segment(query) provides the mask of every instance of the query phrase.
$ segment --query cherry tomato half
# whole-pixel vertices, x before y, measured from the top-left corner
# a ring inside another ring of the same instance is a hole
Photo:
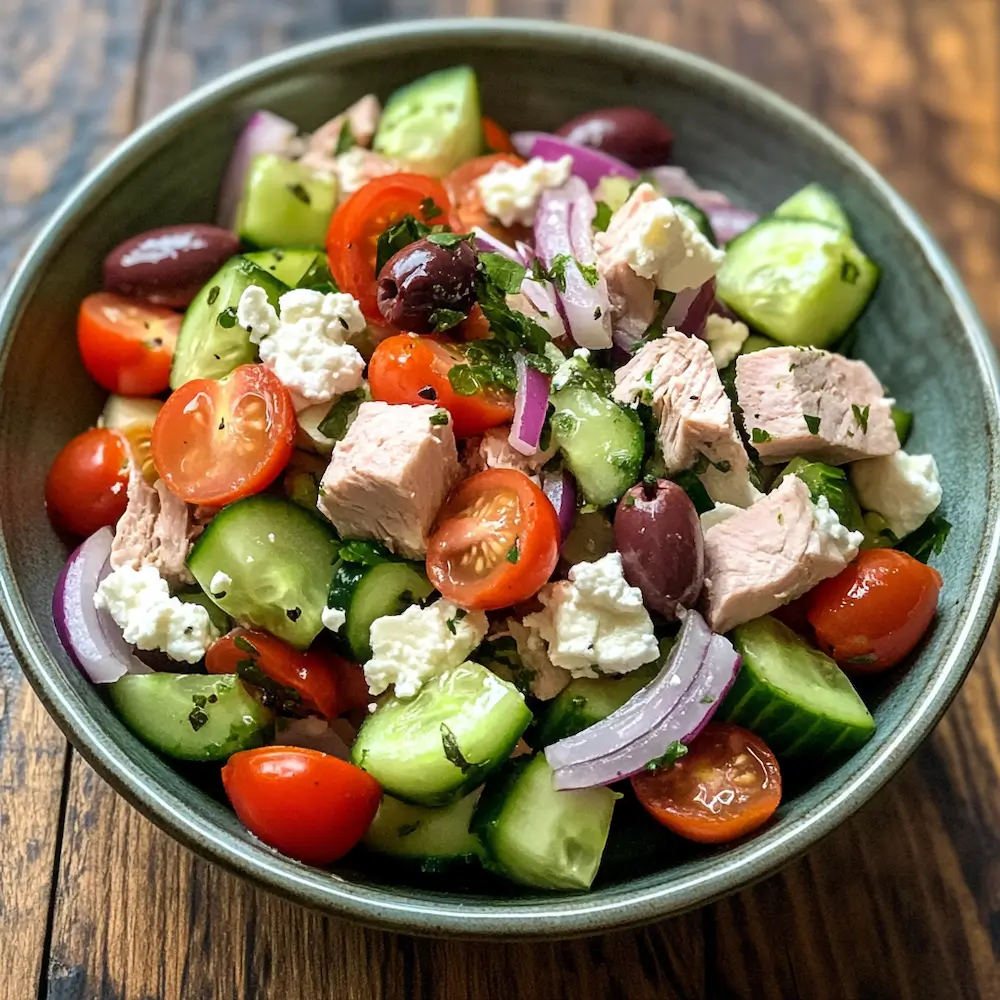
[[[469,232],[475,225],[489,232],[497,238],[512,245],[516,240],[527,240],[531,234],[530,228],[518,225],[506,228],[486,213],[478,186],[475,182],[499,163],[507,163],[517,166],[523,165],[525,161],[513,153],[497,153],[475,158],[459,166],[444,179],[444,185],[452,204],[452,228],[459,232]]]
[[[171,394],[159,412],[153,428],[152,449],[155,466],[171,492],[188,503],[218,506],[264,490],[280,473],[291,456],[296,428],[295,412],[287,389],[270,370],[260,365],[242,365],[221,381],[206,379],[189,381]]]
[[[557,565],[561,535],[558,518],[550,501],[524,473],[507,469],[489,469],[465,479],[444,503],[429,541],[426,561],[429,579],[445,598],[467,609],[494,610],[517,604],[535,595],[548,580]]]
[[[95,381],[110,392],[125,395],[155,395],[167,389],[175,344],[182,320],[181,314],[160,306],[108,292],[99,292],[87,296],[81,304],[78,317],[78,343],[84,366]]]
[[[905,553],[891,549],[881,548],[862,551],[856,560],[835,577],[822,582],[811,592],[808,615],[819,645],[849,673],[874,673],[890,668],[902,660],[918,643],[933,619],[942,583],[940,573]]]
[[[728,723],[709,723],[690,745],[687,753],[669,768],[641,772],[631,777],[631,784],[640,802],[653,818],[678,835],[702,843],[720,843],[733,840],[758,828],[772,816],[781,799],[781,776],[776,758],[763,741],[745,729]]]
[[[273,746],[236,753],[222,769],[223,786],[239,819],[259,839],[288,856],[309,864],[324,865],[339,859],[358,843],[375,816],[381,797],[380,785],[363,770],[337,758],[311,749]]]
[[[492,118],[483,115],[481,122],[482,126],[484,144],[489,152],[496,153],[515,153],[515,148],[509,133]]]
[[[375,269],[378,237],[388,228],[409,214],[429,225],[447,222],[451,206],[444,187],[437,180],[418,174],[398,173],[377,178],[366,184],[342,204],[333,215],[326,239],[326,246],[331,268],[342,291],[352,294],[358,301],[365,316],[379,324],[385,324],[377,305]]]
[[[471,395],[461,395],[454,390],[448,374],[455,365],[467,363],[460,346],[438,337],[403,334],[387,338],[378,345],[370,359],[368,374],[372,399],[389,403],[417,405],[432,403],[448,410],[452,417],[455,435],[460,438],[482,434],[486,429],[509,422],[513,415],[513,394],[504,390],[479,391]]]
[[[239,673],[247,683],[254,684],[254,670],[258,671],[280,688],[279,698],[291,701],[294,707],[316,712],[331,720],[343,712],[337,676],[337,666],[321,650],[302,652],[266,632],[237,628],[216,641],[206,652],[205,666],[209,673]]]
[[[72,439],[58,454],[49,470],[45,486],[45,499],[49,517],[57,528],[87,537],[102,527],[115,525],[124,512],[127,504],[127,489],[131,463],[128,445],[122,434],[108,429],[98,428],[89,430]]]

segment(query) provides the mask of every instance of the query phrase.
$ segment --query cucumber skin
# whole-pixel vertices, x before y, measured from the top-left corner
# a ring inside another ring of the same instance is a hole
[[[777,691],[755,667],[740,634],[741,625],[729,635],[744,661],[734,683],[716,714],[718,720],[737,724],[755,733],[782,759],[805,757],[817,761],[850,754],[865,744],[874,733],[875,724],[870,715],[871,725],[865,728],[815,713],[813,723],[805,731],[798,725],[803,709],[787,702],[787,694]],[[785,626],[771,619],[773,629],[790,641],[808,645]],[[824,655],[811,647],[811,651],[819,655]]]
[[[427,579],[418,563],[397,561],[393,560],[376,566],[367,567],[355,585],[345,612],[347,617],[343,632],[354,654],[361,663],[369,659],[373,656],[370,641],[370,627],[375,618],[365,614],[364,620],[359,620],[359,614],[362,609],[356,606],[360,600],[368,597],[367,590],[378,583],[380,579],[390,573],[384,567],[402,567],[409,571],[410,578],[416,587],[411,591],[418,602],[430,596],[434,589]],[[385,609],[385,614],[390,615],[400,614],[406,608],[395,601],[392,606]]]
[[[806,219],[823,223],[839,230],[848,235],[852,235],[852,229],[849,219],[835,196],[823,186],[814,182],[796,192],[774,210],[773,215],[779,218],[789,218]]]
[[[329,271],[327,255],[323,252],[315,249],[279,249],[246,253],[245,258],[272,275],[290,288],[311,288],[319,284],[333,282]]]

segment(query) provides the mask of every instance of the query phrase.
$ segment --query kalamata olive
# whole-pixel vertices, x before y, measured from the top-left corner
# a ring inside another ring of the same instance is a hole
[[[427,333],[453,325],[458,313],[466,314],[475,302],[475,277],[478,260],[475,250],[466,239],[444,246],[426,237],[402,249],[386,262],[378,276],[377,297],[378,308],[386,321],[399,329],[415,333]]]
[[[615,157],[639,169],[661,165],[668,162],[673,144],[673,132],[651,112],[635,107],[623,106],[596,110],[582,114],[565,123],[556,133],[576,144],[593,148]]]
[[[619,503],[614,522],[615,544],[621,556],[626,581],[641,590],[645,605],[669,618],[676,618],[680,608],[690,607],[698,598],[704,580],[704,557],[702,532],[697,511],[683,489],[672,481],[660,480],[654,485],[639,484],[628,491]]]
[[[126,240],[107,255],[103,267],[104,286],[107,290],[142,298],[157,304],[177,308],[185,307],[225,261],[239,252],[239,238],[230,231],[209,224],[185,224],[154,229]]]

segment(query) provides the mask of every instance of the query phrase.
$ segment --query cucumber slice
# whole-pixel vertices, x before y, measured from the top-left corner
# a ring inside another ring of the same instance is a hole
[[[590,727],[619,709],[656,676],[660,668],[660,660],[617,678],[575,678],[551,701],[546,705],[544,714],[530,734],[530,743],[533,748],[540,749]],[[663,640],[668,643],[667,652],[673,640]],[[665,654],[661,641],[661,655]]]
[[[363,723],[352,749],[352,762],[372,774],[389,794],[412,804],[432,806],[446,805],[469,793],[506,760],[532,716],[518,690],[477,663],[468,662],[431,678],[412,699],[387,698]]]
[[[170,377],[170,387],[174,389],[195,378],[221,379],[240,365],[255,362],[258,349],[250,342],[248,332],[236,321],[236,310],[243,291],[253,284],[263,288],[271,305],[277,309],[279,297],[290,288],[270,273],[243,257],[234,257],[225,264],[202,289],[186,311],[176,344]]]
[[[618,500],[639,478],[645,447],[644,433],[641,422],[634,411],[626,408],[588,388],[572,385],[553,393],[552,399],[555,409],[551,422],[553,437],[575,477],[587,503],[596,508],[606,506]]]
[[[742,346],[740,353],[742,355],[756,352],[774,347],[780,346],[778,343],[770,338],[757,334],[750,334]]]
[[[383,796],[379,809],[362,842],[369,851],[415,865],[423,872],[434,873],[475,861],[483,853],[479,840],[468,828],[479,796],[478,790],[451,805],[436,809],[408,804],[387,795]]]
[[[480,154],[482,144],[481,116],[476,75],[469,66],[458,66],[434,72],[396,91],[386,102],[372,148],[387,157],[402,161],[404,168],[440,178],[464,162]]]
[[[231,618],[204,592],[200,590],[193,590],[176,594],[177,598],[182,602],[196,604],[204,608],[207,612],[213,625],[222,634],[229,632],[233,626]]]
[[[238,751],[262,745],[265,731],[272,721],[271,713],[253,697],[236,675],[210,675],[154,673],[143,675],[126,675],[107,687],[112,704],[126,725],[144,742],[171,757],[193,761],[223,760]]]
[[[327,255],[321,251],[310,249],[289,250],[276,249],[245,254],[245,258],[267,271],[290,288],[316,288],[325,291],[337,291],[336,286],[329,268]]]
[[[714,246],[718,246],[718,240],[710,221],[707,215],[691,201],[678,197],[670,197],[669,200],[679,214],[683,215],[690,219],[706,239]]]
[[[837,229],[848,235],[852,235],[852,228],[849,220],[842,207],[833,194],[818,183],[811,183],[794,194],[774,210],[773,215],[777,217],[810,220],[820,222]]]
[[[860,507],[853,490],[843,469],[800,457],[794,459],[786,465],[772,485],[773,491],[787,475],[795,475],[806,484],[814,504],[822,496],[826,497],[831,509],[835,511],[842,525],[853,531],[864,531],[864,524]]]
[[[787,627],[769,615],[736,627],[730,636],[742,659],[742,666],[734,684],[718,713],[719,719],[739,724],[760,736],[779,757],[788,758],[803,756],[821,758],[850,753],[862,746],[875,731],[874,720],[848,678],[832,659],[810,646]]]
[[[426,600],[434,590],[419,563],[388,561],[375,566],[363,567],[348,563],[338,564],[328,597],[328,606],[340,608],[346,613],[346,621],[342,630],[354,655],[359,662],[364,662],[371,658],[370,631],[372,622],[381,617],[398,615],[411,605]]]
[[[615,803],[620,795],[607,788],[560,791],[553,789],[553,773],[543,753],[513,760],[487,785],[473,817],[472,828],[484,845],[486,866],[518,884],[547,889],[588,890],[596,876],[607,840]]]
[[[893,406],[891,410],[891,415],[897,434],[900,444],[900,448],[904,447],[911,433],[914,419],[912,413]]]
[[[849,235],[820,222],[769,217],[757,223],[728,245],[726,257],[717,276],[718,297],[755,329],[786,345],[826,348],[844,334],[862,311],[875,290],[880,268],[864,255]]]
[[[307,648],[323,627],[321,619],[339,546],[335,532],[326,521],[291,502],[275,496],[258,495],[232,503],[216,515],[196,542],[187,563],[198,584],[230,616],[240,622],[262,628],[301,649]],[[231,578],[223,596],[210,590],[211,581],[218,571]]]
[[[332,175],[315,173],[297,162],[269,152],[255,157],[250,166],[237,214],[236,231],[244,242],[262,248],[323,247],[337,198],[337,181]]]

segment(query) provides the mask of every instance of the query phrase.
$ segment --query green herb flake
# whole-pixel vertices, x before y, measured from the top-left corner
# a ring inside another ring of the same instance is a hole
[[[307,189],[300,183],[287,185],[287,189],[291,195],[307,206],[311,205],[311,197]]]
[[[192,729],[196,732],[202,728],[208,721],[208,715],[201,706],[196,705],[187,716]]]
[[[400,838],[405,838],[418,830],[421,824],[419,820],[412,823],[403,824],[398,827],[397,832],[397,836]]]
[[[855,263],[844,256],[842,259],[842,264],[840,274],[840,279],[844,282],[853,285],[856,283],[860,275],[860,270]]]
[[[821,420],[820,416],[805,414],[803,418],[807,428],[810,434],[817,435],[819,432]]]
[[[432,426],[443,426],[449,424],[449,414],[447,410],[441,409],[437,409],[434,413],[429,416],[429,421]]]
[[[700,704],[712,704],[716,701],[715,697],[709,694],[705,694],[700,700]]]
[[[440,728],[443,749],[446,759],[459,769],[464,776],[478,765],[468,762],[462,753],[454,733],[446,723],[442,722]]]
[[[631,353],[635,354],[648,343],[663,336],[665,318],[675,298],[675,294],[658,288],[654,294],[654,298],[657,303],[657,308],[653,318],[640,340],[631,348]]]
[[[753,427],[751,433],[751,442],[754,444],[758,444],[765,443],[771,440],[772,437],[770,433],[764,429],[759,427]]]
[[[235,326],[237,322],[237,311],[235,307],[230,306],[220,312],[217,318],[217,324],[225,329],[229,329]]]
[[[419,209],[425,221],[430,222],[444,214],[443,209],[434,202],[433,198],[427,197],[420,202]]]
[[[357,144],[351,125],[349,118],[345,118],[340,130],[334,152],[338,156],[343,154],[354,148]]]
[[[377,241],[375,274],[379,274],[388,260],[398,252],[413,243],[431,234],[431,229],[412,215],[408,213],[398,222],[387,228],[384,232],[380,234]]]
[[[506,557],[507,561],[512,564],[517,564],[519,560],[519,551],[517,542],[515,541],[514,545],[508,550]]]
[[[784,514],[780,510],[777,514],[777,521],[779,525],[784,525]]]
[[[857,404],[852,404],[852,412],[863,433],[867,433],[870,405],[866,405],[860,408]]]
[[[216,302],[220,293],[220,285],[213,285],[209,291],[207,298],[207,304],[210,306]]]
[[[496,286],[505,294],[516,294],[520,289],[527,272],[525,267],[499,253],[493,252],[482,252],[478,256],[485,272]]]
[[[238,634],[233,639],[234,644],[239,650],[252,656],[260,655],[257,649],[244,635]]]
[[[464,321],[468,317],[463,312],[446,308],[438,308],[430,313],[429,319],[433,327],[434,332],[444,332],[455,327]]]
[[[593,287],[597,285],[599,280],[599,274],[596,265],[583,263],[578,260],[574,259],[578,270],[589,286]]]
[[[636,498],[633,494],[629,494],[625,496],[622,502],[624,506],[629,507],[633,507],[636,503]]]
[[[302,610],[299,606],[286,610],[286,615],[290,621],[295,622],[301,617]]]
[[[361,539],[352,539],[344,542],[341,546],[338,554],[341,562],[357,564],[362,566],[369,567],[392,561],[392,556],[386,547],[377,542]]]
[[[677,761],[688,753],[688,747],[678,740],[676,740],[669,744],[663,755],[647,763],[646,770],[654,771],[670,769]]]
[[[365,388],[360,388],[343,394],[334,401],[323,420],[319,423],[317,428],[320,434],[334,441],[339,441],[345,436],[357,414],[360,405],[370,399],[369,394]]]
[[[919,561],[927,563],[931,556],[941,552],[950,532],[952,526],[944,517],[937,513],[932,513],[921,526],[897,544],[896,548],[909,554]]]
[[[611,208],[605,201],[596,201],[596,211],[593,222],[593,228],[595,232],[605,232],[609,226],[613,213]]]
[[[457,233],[445,231],[446,232],[434,232],[427,236],[426,240],[432,244],[446,248],[451,248],[462,242],[468,242],[473,239],[473,235],[466,233]]]

